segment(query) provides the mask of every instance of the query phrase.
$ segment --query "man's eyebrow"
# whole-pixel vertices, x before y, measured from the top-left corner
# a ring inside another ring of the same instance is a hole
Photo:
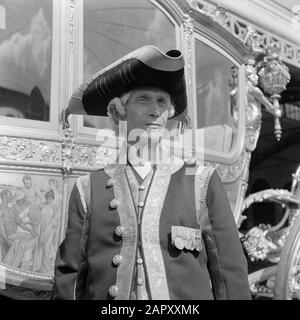
[[[141,91],[135,94],[138,96],[145,95],[149,95],[149,93],[145,91]]]
[[[136,95],[136,99],[143,98],[150,99],[150,95],[144,92],[142,92]]]
[[[159,95],[161,96],[156,97],[161,100],[168,101],[169,100],[170,101],[172,100],[168,97],[170,96],[164,95]]]
[[[166,99],[170,98],[166,95],[159,95],[158,98],[162,98]]]

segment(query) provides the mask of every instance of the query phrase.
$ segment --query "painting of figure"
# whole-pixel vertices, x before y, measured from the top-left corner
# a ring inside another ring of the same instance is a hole
[[[31,174],[5,173],[0,173],[0,263],[16,268],[20,269],[49,275],[53,274],[53,269],[55,256],[60,240],[60,232],[62,217],[62,183],[60,178],[55,178]]]

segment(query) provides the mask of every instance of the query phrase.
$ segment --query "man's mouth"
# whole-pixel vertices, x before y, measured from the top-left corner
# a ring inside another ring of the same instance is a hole
[[[144,125],[150,128],[160,128],[163,126],[161,124],[155,123],[147,123]]]

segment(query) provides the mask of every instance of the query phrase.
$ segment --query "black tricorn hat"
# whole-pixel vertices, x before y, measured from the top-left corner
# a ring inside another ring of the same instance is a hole
[[[147,45],[132,52],[105,68],[93,75],[91,80],[83,84],[74,92],[69,101],[67,109],[67,114],[85,114],[92,115],[107,116],[107,108],[108,104],[113,98],[121,96],[131,90],[141,87],[154,87],[159,88],[169,93],[176,112],[173,117],[180,115],[187,108],[187,103],[186,88],[184,74],[184,61],[182,53],[178,50],[171,50],[166,53],[161,52],[157,47],[151,45]]]

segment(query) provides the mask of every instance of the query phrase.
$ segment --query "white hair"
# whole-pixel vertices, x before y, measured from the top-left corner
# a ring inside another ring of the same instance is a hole
[[[120,98],[118,97],[113,98],[109,103],[107,107],[107,114],[110,120],[113,124],[114,126],[118,126],[120,120],[123,120],[125,115],[126,115],[126,110],[125,106],[126,106],[131,95],[131,91],[121,96]]]
[[[107,114],[110,120],[115,127],[117,127],[119,123],[120,120],[123,120],[126,114],[126,106],[129,100],[132,93],[133,92],[129,91],[121,96],[120,98],[118,97],[113,98],[109,103],[107,107]],[[173,117],[175,113],[175,109],[172,103],[171,103],[168,111],[169,113],[168,118],[169,118]]]

